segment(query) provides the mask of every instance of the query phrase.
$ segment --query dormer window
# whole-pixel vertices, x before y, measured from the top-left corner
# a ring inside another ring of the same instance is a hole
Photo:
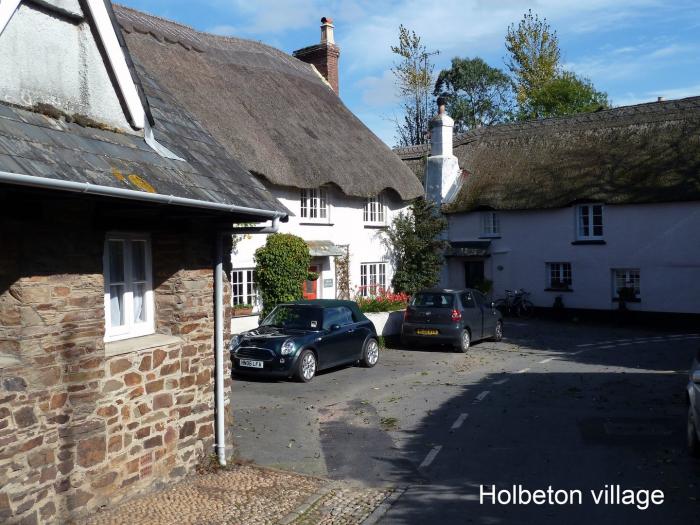
[[[327,222],[329,218],[329,208],[327,190],[324,188],[315,188],[311,189],[301,189],[300,202],[300,213],[301,219],[305,221],[322,222]]]
[[[372,225],[386,225],[386,213],[384,199],[382,195],[379,195],[375,197],[369,197],[365,203],[364,207],[363,218],[365,224]]]
[[[482,237],[500,237],[501,232],[500,227],[500,220],[497,212],[490,211],[482,213],[481,219],[482,221]]]
[[[577,240],[603,240],[603,204],[585,204],[577,206]]]

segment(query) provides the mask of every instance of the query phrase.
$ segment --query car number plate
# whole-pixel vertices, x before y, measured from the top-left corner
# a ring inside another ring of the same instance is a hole
[[[240,366],[244,367],[259,368],[263,368],[263,361],[245,359],[241,359],[239,362]]]
[[[438,335],[438,330],[432,329],[418,329],[417,328],[416,333],[420,335]]]

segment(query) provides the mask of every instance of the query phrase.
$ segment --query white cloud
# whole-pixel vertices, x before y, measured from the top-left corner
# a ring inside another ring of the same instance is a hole
[[[355,82],[355,86],[360,90],[363,103],[370,107],[375,107],[392,105],[396,104],[398,100],[395,77],[391,70],[384,70],[380,76],[366,76]]]

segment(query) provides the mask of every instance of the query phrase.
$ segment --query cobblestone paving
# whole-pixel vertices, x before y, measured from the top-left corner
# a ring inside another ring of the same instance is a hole
[[[295,525],[352,525],[361,523],[391,494],[392,490],[388,489],[355,488],[350,487],[333,490],[317,502],[304,514],[291,523]]]
[[[157,493],[136,498],[108,510],[99,511],[82,521],[80,525],[207,525],[211,524],[242,525],[276,525],[286,517],[285,521],[297,525],[341,525],[360,524],[391,493],[391,489],[373,489],[335,483],[322,479],[246,465],[233,467],[229,470],[210,474],[194,476]],[[289,521],[290,514],[320,491],[327,489],[333,487],[296,518]]]

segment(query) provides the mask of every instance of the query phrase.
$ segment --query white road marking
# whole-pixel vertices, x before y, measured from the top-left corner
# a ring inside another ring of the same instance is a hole
[[[468,415],[467,413],[462,413],[456,420],[451,427],[451,430],[455,430],[461,427],[465,420],[467,419]]]
[[[581,350],[574,352],[570,353],[570,355],[577,355],[582,353],[586,351],[587,350]]]
[[[495,385],[501,385],[507,383],[509,380],[509,378],[506,378],[502,379],[493,383]]]
[[[616,347],[616,345],[608,345],[604,346],[601,346],[600,349],[611,349]]]
[[[423,461],[418,468],[427,468],[434,460],[441,450],[443,446],[439,445],[432,448],[428,453]]]
[[[544,364],[549,362],[553,360],[555,358],[551,357],[549,358],[544,359],[538,362],[541,364]]]
[[[598,343],[586,343],[588,344],[583,344],[575,345],[578,347],[588,347],[593,346]]]
[[[520,374],[525,373],[531,370],[529,367],[520,370],[516,372],[514,372]]]
[[[485,390],[476,396],[476,398],[474,402],[480,402],[489,395],[490,391],[486,390]]]

